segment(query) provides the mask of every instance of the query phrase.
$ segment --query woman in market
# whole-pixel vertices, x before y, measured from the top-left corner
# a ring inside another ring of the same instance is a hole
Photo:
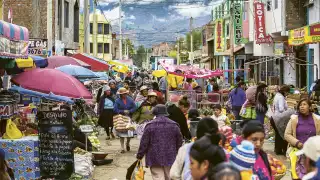
[[[8,165],[5,159],[5,154],[4,150],[0,149],[0,180],[9,180],[14,179],[14,175],[13,171]]]
[[[157,82],[153,82],[152,85],[152,87],[153,93],[154,91],[157,95],[157,103],[160,104],[165,104],[165,100],[164,97],[159,88],[159,86]]]
[[[264,121],[265,115],[268,109],[268,105],[267,104],[268,98],[266,94],[266,88],[269,87],[265,84],[259,84],[257,88],[256,97],[256,108],[257,120],[259,120],[263,125],[264,123]]]
[[[183,85],[183,90],[189,90],[187,91],[193,90],[192,83],[193,82],[192,78],[187,78],[185,83]]]
[[[245,83],[241,81],[237,84],[236,88],[231,91],[229,95],[229,101],[232,107],[232,111],[236,119],[236,120],[240,120],[240,111],[242,107],[246,100],[246,94],[244,90],[245,86]]]
[[[179,150],[176,158],[175,161],[172,166],[170,172],[170,178],[173,180],[179,180],[183,179],[184,180],[188,180],[192,179],[191,173],[190,170],[190,158],[188,155],[192,146],[194,143],[192,142],[190,143],[184,144]],[[197,126],[196,133],[196,135],[197,139],[201,139],[206,134],[214,134],[212,135],[218,134],[218,126],[217,122],[212,119],[207,117],[200,120]]]
[[[221,141],[221,135],[219,134],[214,134],[209,135],[206,135],[202,137],[202,138],[198,140],[192,145],[189,153],[190,157],[190,167],[191,175],[193,180],[203,180],[208,178],[208,172],[219,164],[226,161],[226,156],[225,152],[221,146],[219,146],[219,142]]]
[[[114,113],[117,114],[122,114],[122,115],[131,117],[136,108],[135,104],[132,98],[127,95],[128,93],[128,91],[124,88],[120,88],[117,93],[120,97],[117,99],[116,99],[114,107]],[[129,151],[130,151],[130,138],[132,138],[134,134],[129,131],[125,132],[120,132],[116,131],[116,134],[120,137],[121,149],[122,147],[121,153],[123,153],[125,152],[124,147],[124,142],[126,137],[127,139],[126,146],[126,150]]]
[[[187,97],[188,96],[183,96],[179,101],[178,103],[179,107],[176,106],[176,105],[169,102],[168,104],[167,102],[167,107],[170,119],[178,123],[180,127],[181,132],[184,139],[190,140],[191,139],[191,135],[189,130],[188,128],[186,114],[188,111],[190,107],[190,103]]]
[[[112,80],[109,81],[109,85],[111,92],[112,96],[115,100],[117,97],[117,95],[118,89],[116,85],[116,81]]]
[[[141,104],[143,102],[147,99],[148,93],[149,90],[147,86],[141,86],[139,94],[136,96],[135,101],[137,107],[139,107]]]
[[[178,124],[167,117],[168,115],[167,110],[165,105],[159,104],[153,108],[152,112],[155,117],[155,119],[150,122],[146,125],[145,130],[141,139],[141,143],[137,155],[137,159],[142,159],[145,155],[146,161],[146,166],[150,167],[151,173],[153,180],[170,180],[169,173],[172,165],[175,159],[179,149],[183,143],[182,138]]]
[[[309,138],[318,135],[320,135],[320,121],[319,117],[312,113],[311,104],[310,100],[305,99],[301,99],[303,100],[300,100],[297,106],[298,107],[297,111],[297,115],[292,115],[290,120],[286,128],[284,137],[291,147],[296,147],[294,148],[302,149],[302,148],[304,144],[308,139]],[[305,157],[306,156],[300,156],[297,162],[296,167],[297,174],[299,179],[301,179],[307,172],[307,168],[306,170],[304,165]]]
[[[260,180],[274,180],[268,159],[268,158],[267,154],[263,151],[263,147],[265,136],[265,130],[263,124],[262,125],[259,121],[253,120],[248,120],[244,126],[242,132],[242,138],[251,142],[254,144],[255,154],[256,152],[257,157],[256,161],[253,167],[253,172],[258,176]]]
[[[136,131],[139,139],[142,135],[143,134],[145,125],[149,122],[154,118],[154,116],[151,111],[153,107],[157,105],[157,94],[154,92],[149,92],[147,100],[145,100],[137,110],[133,113],[132,120],[138,124]]]
[[[113,130],[113,126],[114,104],[114,100],[111,94],[111,90],[109,86],[108,85],[105,89],[103,96],[101,98],[99,105],[99,112],[100,116],[99,117],[98,124],[104,128],[105,128],[106,133],[107,135],[106,139],[109,140],[111,137],[114,138]]]
[[[275,132],[275,153],[279,155],[285,155],[287,150],[288,143],[287,142],[284,138],[284,132],[287,126],[288,120],[289,122],[290,117],[294,112],[291,113],[288,107],[285,96],[286,97],[289,93],[291,88],[287,85],[282,85],[284,86],[281,86],[279,91],[276,94],[274,98],[273,103],[272,110],[273,108],[273,114],[271,118],[270,119],[270,123],[272,126]]]

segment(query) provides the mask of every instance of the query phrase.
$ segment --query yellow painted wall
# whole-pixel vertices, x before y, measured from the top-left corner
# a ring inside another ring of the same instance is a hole
[[[95,53],[90,53],[90,55],[106,60],[112,60],[112,31],[111,27],[110,27],[108,35],[100,34],[98,34],[98,23],[107,24],[109,24],[109,20],[108,22],[103,15],[99,13],[97,13],[95,14],[96,18],[96,24],[93,24],[93,26],[95,26],[92,31],[96,29],[96,35],[96,39],[94,39],[94,32],[91,34],[90,35],[89,39],[90,43],[93,43],[93,46],[96,46],[96,51],[98,51],[97,45],[99,44],[97,43],[109,43],[109,51],[110,53],[106,54],[108,53],[101,54],[103,53],[99,53],[93,54]],[[80,16],[79,37],[80,51],[83,52],[84,40],[84,26],[85,28],[84,21],[84,16],[82,15]],[[93,14],[91,13],[89,17],[89,19],[90,23],[93,23]],[[85,26],[91,27],[90,26],[90,25],[91,24]]]
[[[3,0],[0,0],[0,20],[3,20]]]

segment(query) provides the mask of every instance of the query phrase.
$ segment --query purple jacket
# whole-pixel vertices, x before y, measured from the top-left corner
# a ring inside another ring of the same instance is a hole
[[[175,122],[166,117],[160,116],[162,117],[157,117],[145,126],[144,132],[141,140],[140,145],[137,156],[138,159],[142,159],[145,154],[146,156],[146,166],[150,167],[153,166],[166,166],[171,167],[175,160],[179,149],[182,145],[182,136],[180,130],[179,125]]]

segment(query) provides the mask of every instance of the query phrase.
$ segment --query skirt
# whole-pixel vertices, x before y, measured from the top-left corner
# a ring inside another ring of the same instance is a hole
[[[99,117],[98,124],[104,128],[113,127],[113,118],[114,114],[113,109],[104,109],[102,113],[101,113]]]

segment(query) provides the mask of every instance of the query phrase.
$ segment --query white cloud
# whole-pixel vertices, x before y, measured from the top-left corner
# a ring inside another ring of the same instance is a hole
[[[160,18],[156,16],[153,16],[153,21],[164,22],[167,20],[164,18]]]
[[[130,10],[134,10],[134,7],[129,7]]]
[[[133,15],[130,15],[127,19],[131,20],[135,20],[137,18]]]
[[[103,6],[107,6],[111,3],[115,3],[120,1],[118,0],[99,0],[98,3],[98,5]]]
[[[156,3],[163,2],[165,2],[165,0],[124,0],[124,3],[129,4],[135,4],[144,5]]]
[[[107,10],[103,11],[104,14],[107,19],[110,20],[112,25],[116,25],[120,22],[118,22],[119,18],[119,7],[116,7],[110,10]],[[122,12],[122,18],[125,18],[125,15],[123,11]]]
[[[177,5],[169,6],[169,10],[173,10],[178,14],[181,16],[186,17],[194,17],[194,18],[203,16],[210,15],[212,10],[213,6],[221,2],[221,0],[213,2],[212,1],[209,5],[205,5],[201,3],[193,4],[181,4]]]

